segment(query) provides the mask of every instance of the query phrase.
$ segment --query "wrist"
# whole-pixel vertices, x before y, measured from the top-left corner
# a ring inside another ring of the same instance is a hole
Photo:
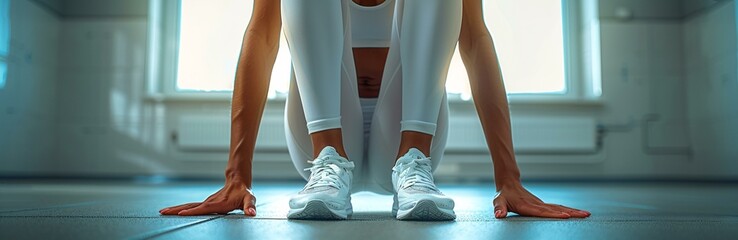
[[[498,191],[504,188],[517,187],[522,187],[522,184],[519,178],[511,177],[497,177],[499,178],[495,178],[495,184]]]
[[[233,192],[246,192],[251,195],[254,195],[252,191],[251,185],[249,182],[248,184],[239,180],[230,180],[226,179],[224,186],[223,190],[224,189],[228,192],[232,193]]]
[[[242,185],[249,189],[251,189],[251,178],[246,176],[239,171],[238,170],[230,169],[230,168],[225,170],[225,177],[226,183],[234,184],[235,185]]]

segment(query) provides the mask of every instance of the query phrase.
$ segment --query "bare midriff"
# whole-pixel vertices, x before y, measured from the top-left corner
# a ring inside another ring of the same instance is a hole
[[[389,48],[353,48],[353,52],[357,77],[357,82],[359,96],[362,98],[377,98],[379,95],[380,88],[386,60],[388,54]]]
[[[362,6],[368,7],[375,6],[382,4],[386,0],[352,0],[356,3]]]
[[[358,93],[361,98],[378,98],[386,59],[390,48],[353,48],[353,52],[357,77]],[[367,7],[376,6],[382,4],[386,0],[353,0],[356,4]]]

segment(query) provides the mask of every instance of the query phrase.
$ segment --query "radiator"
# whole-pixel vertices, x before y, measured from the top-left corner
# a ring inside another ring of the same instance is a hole
[[[177,135],[176,144],[180,151],[228,151],[230,143],[230,118],[227,116],[182,116],[177,122],[177,127],[176,131]],[[256,149],[259,151],[286,151],[286,143],[282,117],[270,116],[263,116],[257,139]]]
[[[578,154],[593,153],[597,151],[596,130],[596,120],[590,117],[512,117],[512,131],[514,147],[517,154]],[[450,118],[450,131],[447,146],[447,152],[489,152],[479,119],[475,116],[466,118]]]
[[[513,138],[516,154],[583,154],[596,152],[596,121],[591,117],[518,117],[513,119]],[[177,129],[177,146],[182,151],[227,151],[229,147],[230,135],[230,119],[226,116],[183,116],[178,120]],[[475,117],[454,118],[450,119],[450,131],[447,143],[447,152],[465,152],[474,153],[487,152],[487,146],[479,119]],[[256,147],[257,151],[286,151],[286,143],[282,116],[264,116],[260,128]]]

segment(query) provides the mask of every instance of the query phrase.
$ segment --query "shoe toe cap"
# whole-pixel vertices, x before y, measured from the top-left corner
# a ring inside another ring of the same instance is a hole
[[[453,199],[444,195],[438,194],[409,194],[405,196],[398,196],[399,206],[400,209],[412,208],[417,203],[422,200],[429,200],[434,202],[438,207],[446,209],[452,209],[455,207],[455,203]]]
[[[310,194],[298,194],[294,196],[290,199],[289,204],[291,208],[298,208],[306,206],[308,202],[315,201],[319,201],[323,202],[328,205],[332,208],[342,208],[345,204],[345,200],[336,194],[314,193]]]

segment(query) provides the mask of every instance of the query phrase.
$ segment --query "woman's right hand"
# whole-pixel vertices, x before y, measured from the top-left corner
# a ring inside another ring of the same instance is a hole
[[[256,210],[255,205],[256,199],[251,190],[246,185],[229,181],[226,181],[225,186],[221,189],[207,198],[206,201],[183,204],[166,208],[159,211],[161,215],[172,215],[189,216],[198,215],[221,214],[226,214],[234,210],[243,210],[246,216],[256,216]]]

